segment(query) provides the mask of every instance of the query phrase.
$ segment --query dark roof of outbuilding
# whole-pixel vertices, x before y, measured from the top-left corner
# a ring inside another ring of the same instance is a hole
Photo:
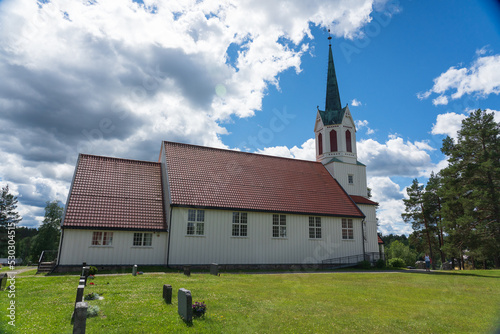
[[[63,223],[63,228],[123,229],[158,230],[166,230],[161,174],[161,164],[157,162],[149,162],[80,154],[75,173],[74,179],[67,203],[67,206]]]
[[[355,217],[365,217],[354,202],[321,163],[220,149],[164,141],[163,150],[166,158],[171,200],[172,205],[179,206],[230,209],[256,211]]]

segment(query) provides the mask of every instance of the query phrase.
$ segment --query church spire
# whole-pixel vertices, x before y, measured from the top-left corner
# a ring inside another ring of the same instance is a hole
[[[328,37],[329,43],[329,53],[328,66],[327,87],[326,96],[325,111],[328,112],[334,111],[338,111],[342,110],[339,91],[335,70],[332,52],[331,45],[331,41],[332,37],[330,36]]]

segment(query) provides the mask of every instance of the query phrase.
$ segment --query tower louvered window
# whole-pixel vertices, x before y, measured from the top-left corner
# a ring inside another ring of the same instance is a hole
[[[330,133],[330,147],[332,152],[334,152],[338,151],[337,138],[337,132],[335,130],[331,130]]]
[[[346,151],[348,152],[352,152],[352,146],[351,137],[351,133],[348,129],[345,133],[346,141]]]

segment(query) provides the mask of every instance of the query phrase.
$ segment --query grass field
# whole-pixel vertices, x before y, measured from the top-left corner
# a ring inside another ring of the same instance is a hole
[[[207,274],[194,274],[190,277],[175,273],[148,273],[134,277],[130,274],[109,276],[96,275],[95,286],[86,285],[85,293],[96,292],[103,296],[103,300],[88,301],[90,305],[99,305],[100,316],[87,319],[87,333],[302,333],[364,332],[379,333],[491,333],[498,327],[500,296],[500,271],[476,271],[434,273],[429,274],[401,272],[285,274],[222,274],[218,277]],[[72,333],[70,321],[75,299],[78,276],[35,276],[32,270],[15,279],[16,297],[10,299],[7,291],[0,291],[0,306],[1,312],[0,333]],[[184,324],[177,313],[177,291],[180,287],[192,290],[193,301],[203,301],[208,305],[205,318],[195,319],[191,325]],[[167,306],[162,299],[162,284],[172,284],[174,292],[173,303]],[[6,323],[9,300],[15,300],[16,310],[16,329]]]

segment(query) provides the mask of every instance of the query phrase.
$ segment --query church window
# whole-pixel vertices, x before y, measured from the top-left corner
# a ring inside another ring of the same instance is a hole
[[[233,212],[232,231],[232,236],[246,237],[247,235],[247,213],[241,212]]]
[[[100,232],[93,232],[92,241],[92,245],[97,246],[112,246],[113,232],[102,232],[98,231]]]
[[[337,132],[335,130],[331,130],[333,131],[330,131],[330,147],[332,152],[334,152],[338,151],[337,138]]]
[[[322,238],[321,223],[321,217],[309,217],[309,238],[314,239],[318,239]]]
[[[133,246],[151,246],[152,244],[152,233],[134,233],[133,244]]]
[[[346,151],[348,152],[352,152],[352,146],[351,137],[351,133],[348,129],[345,133],[346,141]]]
[[[273,214],[273,235],[272,233],[273,238],[286,238],[286,215]]]
[[[322,136],[321,132],[318,136],[318,149],[319,155],[322,155],[323,153],[323,145]]]
[[[344,218],[342,220],[342,239],[349,240],[355,239],[353,237],[353,223],[352,219],[348,219]]]
[[[350,174],[349,176],[348,174],[348,183],[350,184],[354,184],[354,175]]]
[[[204,210],[200,210],[190,209],[188,211],[188,215],[187,234],[190,235],[204,235]]]

